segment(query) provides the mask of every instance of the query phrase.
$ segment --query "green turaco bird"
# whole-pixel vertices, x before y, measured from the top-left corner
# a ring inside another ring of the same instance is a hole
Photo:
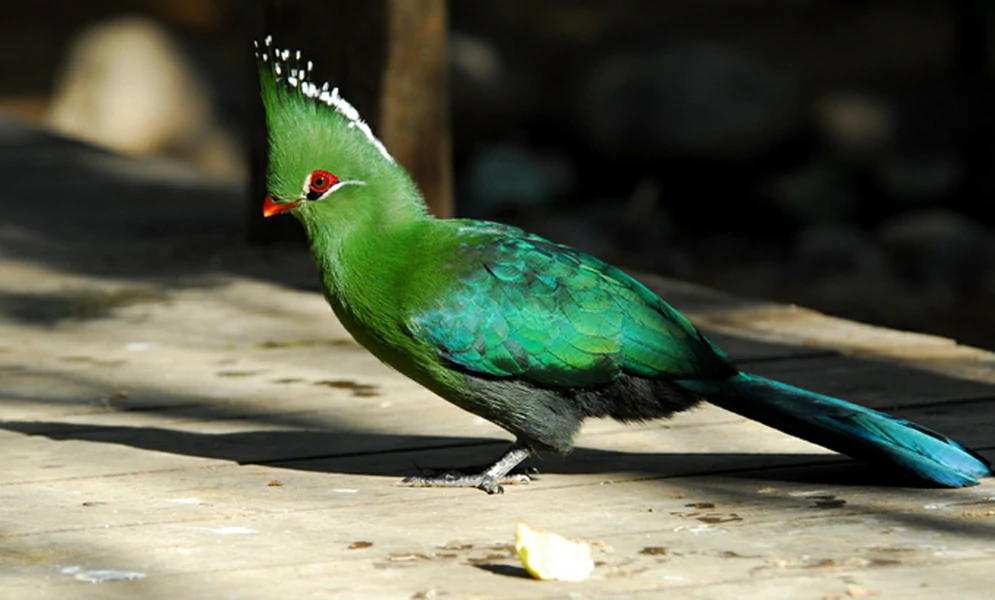
[[[567,453],[582,422],[589,417],[608,417],[627,422],[667,417],[706,401],[836,451],[901,471],[923,483],[953,487],[971,486],[991,474],[989,462],[957,442],[917,424],[836,399],[742,372],[730,363],[725,354],[673,308],[627,274],[591,256],[506,225],[473,220],[432,218],[414,182],[336,89],[310,81],[311,61],[303,61],[299,52],[275,49],[269,36],[256,50],[270,145],[266,217],[289,211],[305,228],[326,300],[352,336],[382,361],[452,403],[508,430],[517,440],[500,459],[480,472],[411,477],[404,481],[415,486],[477,487],[491,493],[502,492],[501,482],[514,481],[513,469],[533,452]]]

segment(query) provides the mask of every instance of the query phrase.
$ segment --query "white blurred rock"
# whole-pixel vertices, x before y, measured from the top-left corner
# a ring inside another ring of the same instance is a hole
[[[506,67],[497,50],[485,40],[480,37],[453,31],[448,38],[450,65],[457,74],[464,75],[478,85],[485,86],[497,87],[505,76],[504,72]]]
[[[865,93],[846,92],[828,95],[816,101],[814,108],[814,118],[817,126],[833,147],[847,155],[865,155],[883,151],[893,140],[896,127],[894,110],[888,101]]]
[[[163,27],[144,17],[119,17],[101,22],[82,31],[71,46],[58,76],[47,121],[57,131],[121,152],[175,155],[208,171],[229,176],[242,176],[246,169],[239,145],[216,118],[211,101],[211,91],[176,39]]]
[[[448,40],[449,79],[451,106],[455,126],[452,132],[471,146],[481,139],[499,137],[520,123],[522,119],[539,101],[535,96],[535,84],[532,66],[527,58],[522,56],[507,56],[507,50],[498,48],[490,39],[455,30],[450,32]]]

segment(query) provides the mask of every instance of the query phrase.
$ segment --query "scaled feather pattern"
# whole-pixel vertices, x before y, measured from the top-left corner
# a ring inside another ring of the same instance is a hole
[[[870,462],[923,484],[957,487],[973,485],[991,474],[990,462],[967,447],[924,426],[849,402],[739,371],[723,352],[678,312],[634,278],[592,256],[508,225],[463,219],[437,219],[430,215],[416,185],[337,89],[310,81],[313,65],[297,52],[276,49],[268,37],[257,49],[261,92],[269,130],[268,214],[290,213],[304,226],[326,300],[355,339],[385,363],[449,401],[510,431],[517,441],[502,458],[478,474],[408,478],[413,485],[475,486],[494,494],[516,465],[536,451],[568,452],[578,428],[588,417],[611,417],[623,421],[665,418],[705,401],[825,447]]]

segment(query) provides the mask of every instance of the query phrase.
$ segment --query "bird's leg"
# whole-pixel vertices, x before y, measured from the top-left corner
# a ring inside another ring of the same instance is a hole
[[[500,494],[504,491],[501,484],[528,483],[532,480],[527,474],[508,475],[514,468],[531,455],[531,450],[514,443],[501,458],[480,473],[468,474],[451,471],[435,475],[406,477],[401,483],[413,487],[475,487],[491,494]]]

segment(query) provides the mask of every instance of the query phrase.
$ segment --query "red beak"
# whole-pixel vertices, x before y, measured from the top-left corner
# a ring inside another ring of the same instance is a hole
[[[296,206],[296,202],[285,204],[276,203],[273,199],[271,195],[267,195],[264,201],[263,208],[263,213],[264,219],[292,209]]]

